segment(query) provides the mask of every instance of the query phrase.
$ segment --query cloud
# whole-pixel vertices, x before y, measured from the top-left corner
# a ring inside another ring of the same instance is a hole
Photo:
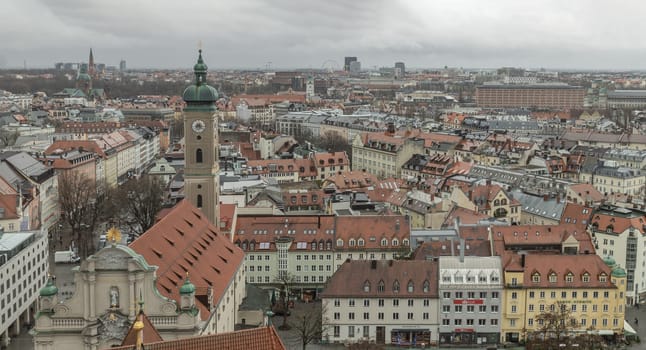
[[[320,1],[306,0],[247,0],[225,1],[117,0],[109,1],[87,0],[4,0],[0,5],[0,19],[4,30],[0,32],[1,52],[7,66],[21,66],[24,59],[32,66],[51,67],[54,62],[85,60],[90,47],[94,47],[96,60],[115,66],[121,58],[127,59],[129,67],[189,67],[194,59],[197,42],[202,40],[209,67],[264,67],[270,60],[273,67],[320,67],[326,60],[343,61],[343,56],[358,56],[364,67],[390,65],[396,60],[404,60],[408,66],[425,67],[455,66],[482,67],[514,66],[580,68],[646,68],[642,58],[645,49],[635,14],[645,12],[646,4],[636,0],[609,4],[598,0],[547,0],[530,2],[513,0],[480,1],[476,0],[394,0],[355,1],[337,0]]]

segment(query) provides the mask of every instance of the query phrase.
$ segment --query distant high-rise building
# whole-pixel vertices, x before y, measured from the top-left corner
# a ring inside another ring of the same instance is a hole
[[[126,70],[126,61],[122,59],[120,62],[119,67],[120,71],[122,72]]]
[[[352,62],[356,62],[358,61],[357,57],[351,57],[347,56],[346,58],[345,56],[344,71],[350,71],[350,66]]]
[[[55,69],[58,70],[62,70],[64,66],[64,63],[60,62],[56,63],[55,64]]]
[[[357,75],[360,73],[361,69],[361,63],[358,61],[352,61],[349,66],[349,71],[351,75]]]
[[[306,84],[306,97],[307,101],[310,101],[315,94],[314,80],[312,76],[308,76]]]
[[[405,63],[403,62],[396,62],[395,65],[395,75],[398,76],[403,77],[405,74]]]

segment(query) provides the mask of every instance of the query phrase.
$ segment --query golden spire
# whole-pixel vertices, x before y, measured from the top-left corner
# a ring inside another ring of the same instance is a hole
[[[112,242],[114,244],[120,242],[121,242],[121,233],[117,227],[113,226],[107,231],[107,232],[106,236],[107,240]]]
[[[137,350],[141,350],[143,345],[143,331],[144,327],[143,316],[143,312],[140,312],[138,316],[137,320],[133,325],[133,329],[137,332],[136,347]]]

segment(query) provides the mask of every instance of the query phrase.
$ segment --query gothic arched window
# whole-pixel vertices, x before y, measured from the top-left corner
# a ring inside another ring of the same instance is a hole
[[[203,203],[202,199],[202,195],[197,195],[196,206],[199,208],[202,208],[203,204],[202,201]]]

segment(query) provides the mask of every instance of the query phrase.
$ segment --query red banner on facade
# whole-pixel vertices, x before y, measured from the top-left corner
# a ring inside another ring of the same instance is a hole
[[[453,304],[458,305],[479,305],[484,304],[484,300],[482,299],[454,299],[453,302]]]

